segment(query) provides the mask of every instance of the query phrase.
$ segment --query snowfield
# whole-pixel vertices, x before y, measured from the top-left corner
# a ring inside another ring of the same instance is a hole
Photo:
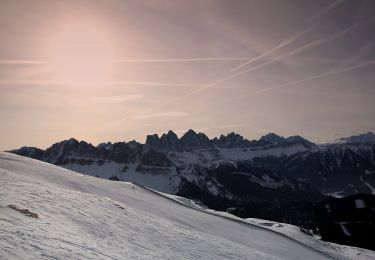
[[[186,259],[330,259],[375,259],[375,252],[362,249],[337,245],[320,241],[286,225],[278,231],[276,225],[264,227],[261,220],[242,220],[226,213],[217,212],[203,208],[185,199],[174,196],[169,196],[126,182],[115,182],[81,174],[39,161],[7,153],[0,153],[0,259]],[[38,218],[29,217],[14,209],[7,207],[11,204],[38,214]]]

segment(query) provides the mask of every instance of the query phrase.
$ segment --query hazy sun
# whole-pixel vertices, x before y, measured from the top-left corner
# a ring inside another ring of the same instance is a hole
[[[113,55],[111,47],[105,34],[98,29],[86,26],[76,26],[78,25],[67,28],[58,34],[54,44],[52,56],[52,64],[58,81],[64,84],[81,86],[96,85],[102,85],[109,81],[111,77],[113,60]]]

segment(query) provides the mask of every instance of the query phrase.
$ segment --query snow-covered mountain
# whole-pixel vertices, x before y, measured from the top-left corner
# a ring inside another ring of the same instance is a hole
[[[128,182],[115,182],[76,173],[54,165],[7,153],[0,153],[0,230],[0,259],[222,259],[302,259],[351,259],[373,259],[375,255],[372,251],[323,242],[302,232],[294,226],[255,219],[243,220],[229,214],[205,209],[192,201],[182,198],[153,191]],[[74,145],[73,141],[65,145]]]
[[[226,187],[223,179],[221,184],[217,179],[217,174],[211,174],[216,171],[225,163],[236,166],[238,161],[248,165],[247,161],[257,157],[272,156],[276,157],[293,155],[298,152],[316,150],[318,146],[300,137],[292,137],[286,138],[278,137],[274,134],[264,136],[258,141],[248,141],[238,134],[230,133],[210,140],[205,134],[189,130],[179,139],[174,132],[170,131],[162,136],[154,135],[147,136],[146,144],[134,142],[104,143],[94,146],[86,142],[71,139],[57,143],[45,150],[31,147],[25,147],[11,152],[52,163],[63,167],[90,175],[127,181],[132,181],[160,191],[175,194],[181,193],[183,189],[186,196],[190,196],[186,187],[191,184],[203,189],[212,195],[230,199],[243,198],[245,194],[237,194],[236,189]],[[262,192],[252,197],[256,200],[269,190],[278,197],[275,190],[281,189],[289,194],[302,190],[298,181],[290,180],[286,177],[264,169],[254,169],[250,172],[244,168],[232,167],[231,170],[238,172],[244,170],[244,175],[237,174],[238,181],[244,180],[248,183],[253,183]],[[264,178],[268,181],[258,181]],[[308,198],[317,197],[315,195]]]
[[[371,142],[372,133],[346,138],[352,141],[322,145],[317,145],[299,136],[293,136],[285,138],[272,133],[255,140],[250,141],[235,133],[210,139],[204,134],[189,130],[180,138],[172,131],[162,135],[148,135],[145,145],[135,141],[112,143],[104,143],[94,146],[86,142],[71,139],[57,143],[45,150],[31,147],[25,147],[11,152],[59,165],[65,168],[90,175],[114,180],[131,181],[165,193],[174,194],[198,200],[210,207],[219,210],[227,210],[244,217],[251,202],[252,216],[263,217],[266,208],[276,207],[298,200],[318,201],[325,195],[343,196],[358,193],[375,193],[375,144]]]

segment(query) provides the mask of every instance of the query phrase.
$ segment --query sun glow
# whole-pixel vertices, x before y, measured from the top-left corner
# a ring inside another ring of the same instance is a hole
[[[53,45],[52,58],[52,64],[55,76],[60,83],[68,85],[81,86],[102,85],[110,81],[112,72],[113,58],[113,52],[107,36],[100,30],[89,26],[79,26],[75,25],[64,30],[58,34]]]

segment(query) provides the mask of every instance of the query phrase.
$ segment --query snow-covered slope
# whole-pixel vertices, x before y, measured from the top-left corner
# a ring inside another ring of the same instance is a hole
[[[339,251],[333,249],[325,253],[306,245],[258,226],[195,209],[159,194],[130,183],[114,182],[80,174],[46,163],[6,153],[0,153],[0,259],[144,259],[156,258],[165,259],[218,259],[222,258],[245,259],[302,259],[326,259],[330,256],[336,258],[346,258]],[[32,218],[8,207],[11,204],[38,214],[38,218]],[[358,251],[356,258],[370,259],[375,256],[368,251]]]
[[[336,143],[343,144],[368,143],[370,143],[375,144],[375,134],[371,132],[369,132],[367,133],[361,134],[343,138],[336,140]]]

